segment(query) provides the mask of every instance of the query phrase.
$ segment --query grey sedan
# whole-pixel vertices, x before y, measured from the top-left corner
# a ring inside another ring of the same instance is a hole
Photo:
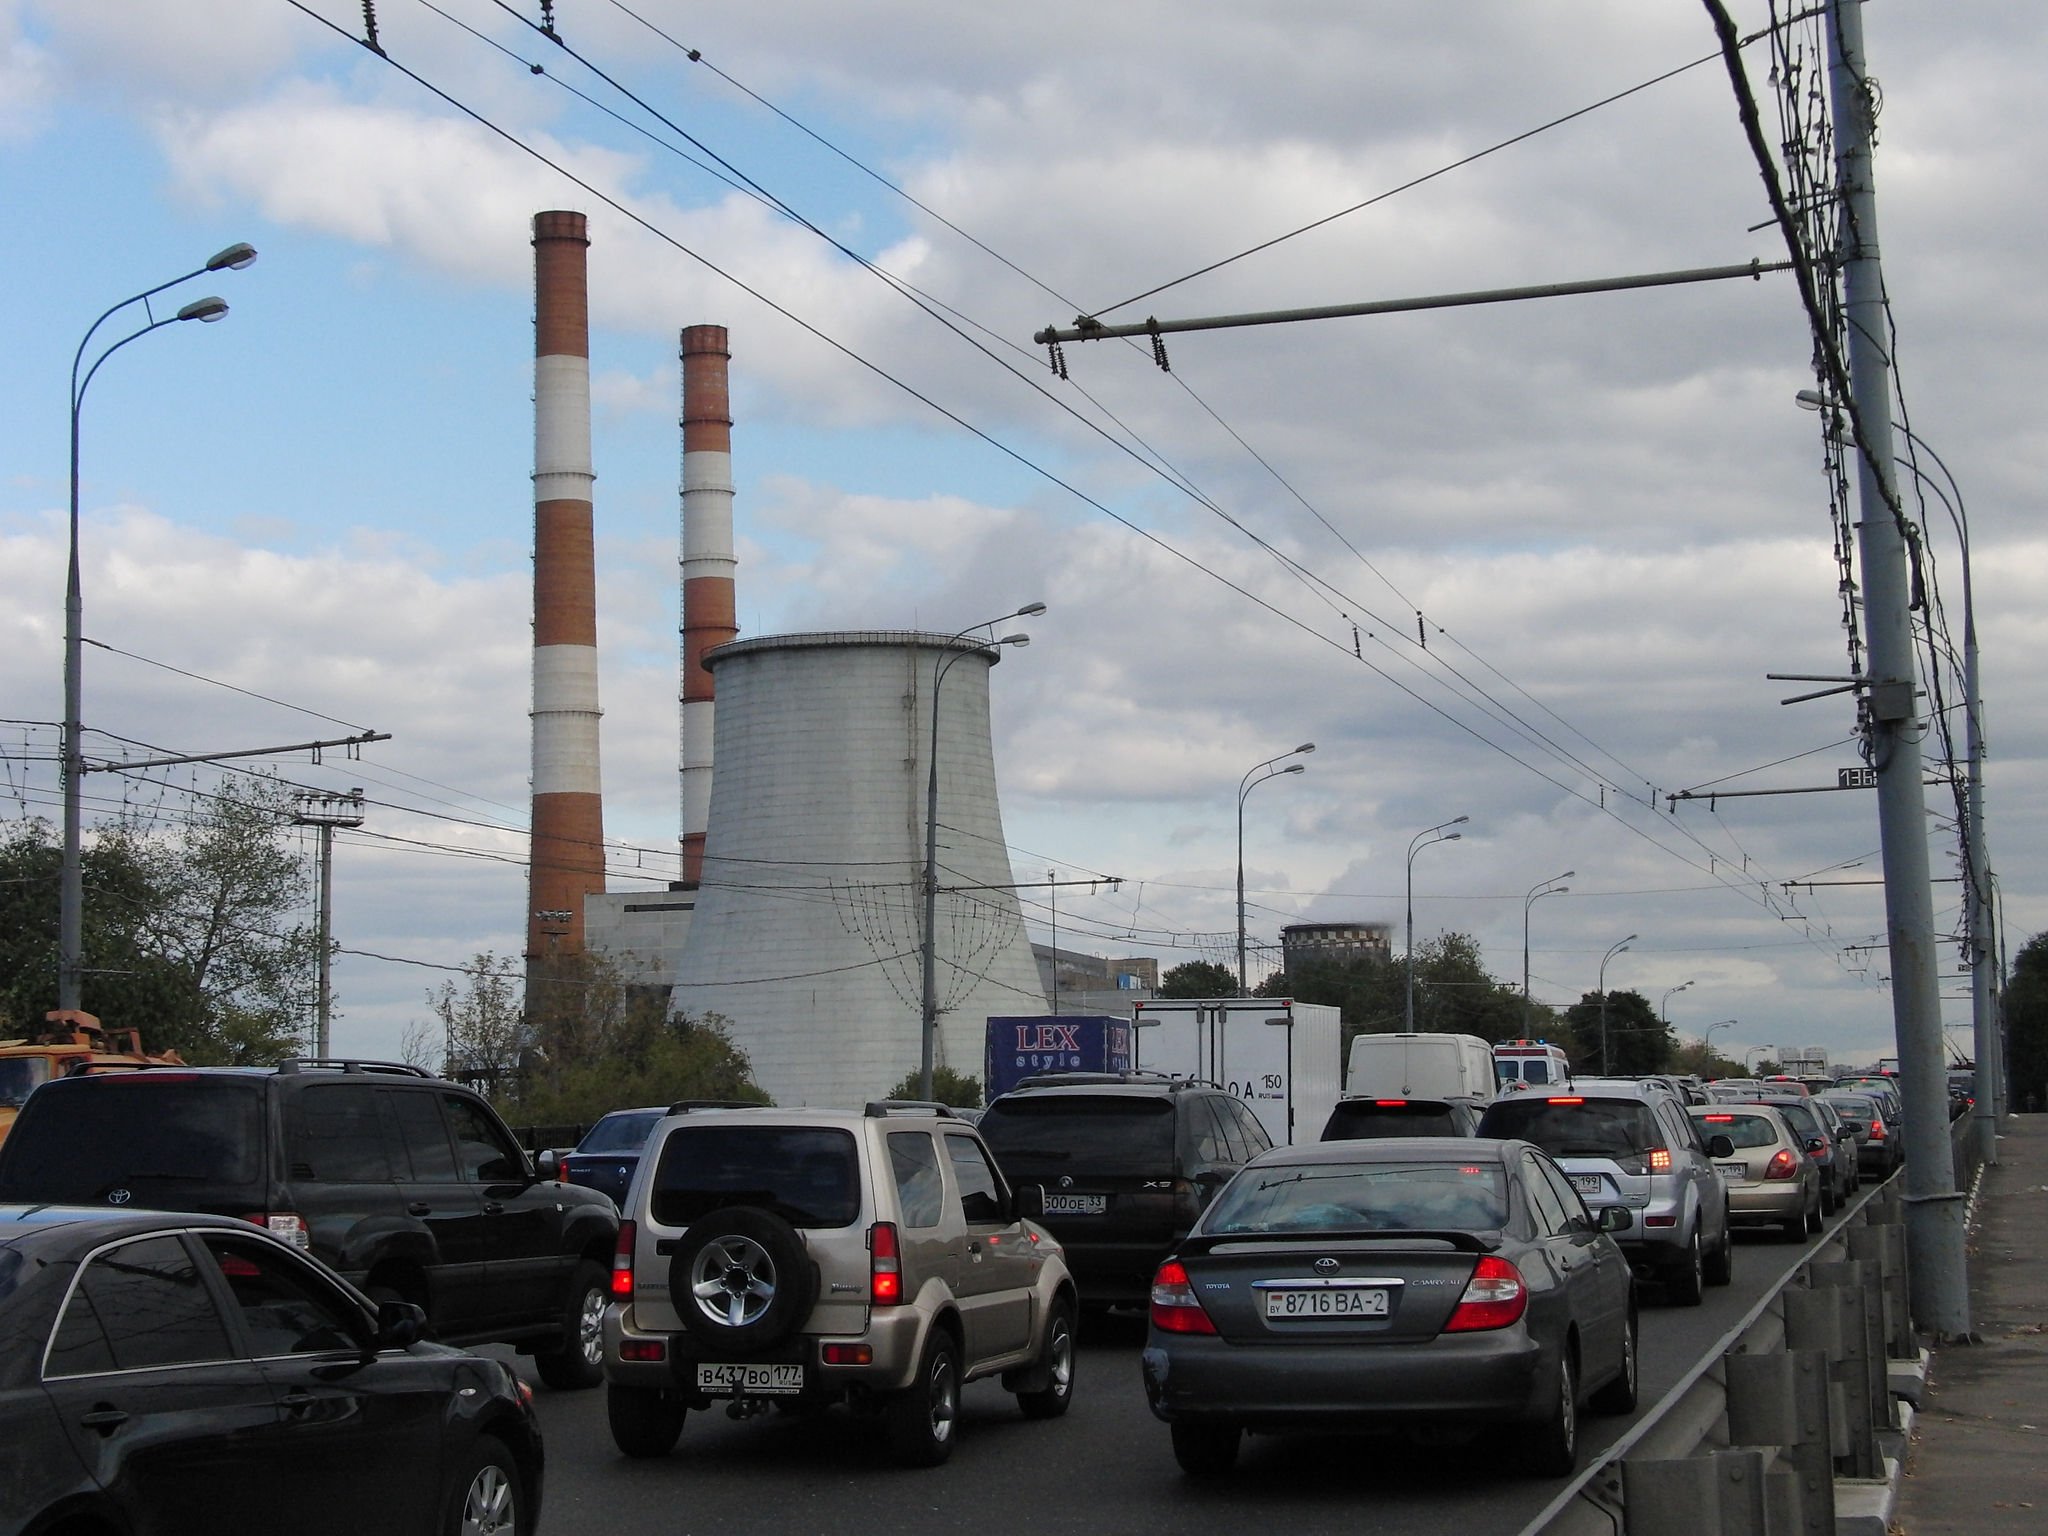
[[[1563,1476],[1577,1466],[1579,1411],[1628,1412],[1637,1396],[1638,1311],[1628,1262],[1609,1234],[1633,1219],[1624,1207],[1593,1214],[1549,1156],[1524,1141],[1414,1138],[1324,1143],[1274,1149],[1243,1167],[1155,1276],[1142,1370],[1151,1411],[1170,1426],[1175,1457],[1190,1476],[1216,1475],[1234,1465],[1244,1432],[1467,1432],[1499,1425],[1512,1458],[1534,1475]]]

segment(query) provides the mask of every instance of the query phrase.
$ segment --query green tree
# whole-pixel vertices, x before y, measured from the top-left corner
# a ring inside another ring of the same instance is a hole
[[[1418,1031],[1473,1034],[1492,1042],[1530,1034],[1555,1039],[1559,1033],[1555,1011],[1539,1005],[1525,1019],[1518,987],[1487,974],[1477,942],[1466,934],[1446,933],[1417,946],[1415,958],[1415,1026]],[[1402,957],[1367,955],[1343,961],[1312,961],[1297,965],[1290,976],[1272,976],[1258,989],[1261,995],[1339,1006],[1348,1037],[1363,1032],[1392,1032],[1406,1027],[1407,967]]]
[[[407,1063],[441,1075],[491,1084],[514,1079],[531,1046],[533,1035],[524,1014],[518,961],[487,951],[474,956],[461,983],[448,979],[425,993],[435,1021],[407,1025],[400,1052]]]
[[[2048,1107],[2048,932],[2029,938],[2016,957],[2001,1001],[2008,1029],[2009,1055],[2007,1066],[2013,1109],[2031,1112]]]
[[[1228,967],[1210,961],[1190,961],[1172,967],[1162,975],[1156,996],[1165,999],[1196,999],[1235,996],[1237,991],[1236,976]]]
[[[194,1063],[244,1064],[274,1061],[296,1049],[308,1010],[317,938],[302,918],[311,886],[305,860],[288,841],[288,790],[270,780],[226,780],[189,821],[174,827],[131,816],[93,829],[82,851],[81,1006],[114,1027],[137,1027],[151,1049],[177,1049]],[[0,841],[0,1005],[13,1032],[32,1033],[56,1002],[61,844],[47,822],[14,823]]]
[[[1632,991],[1609,991],[1605,1000],[1606,1072],[1620,1077],[1671,1071],[1679,1046],[1670,1026],[1659,1019],[1647,999]],[[1602,1014],[1600,993],[1588,991],[1567,1013],[1578,1048],[1572,1052],[1573,1063],[1581,1072],[1602,1072]]]
[[[952,1068],[934,1065],[932,1099],[950,1107],[976,1108],[982,1104],[982,1086],[979,1078],[961,1073]],[[888,1099],[918,1101],[925,1097],[922,1091],[922,1066],[911,1069],[905,1076],[882,1096]]]

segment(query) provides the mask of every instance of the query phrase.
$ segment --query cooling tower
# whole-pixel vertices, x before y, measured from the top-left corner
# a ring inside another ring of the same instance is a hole
[[[673,1006],[695,1018],[720,1014],[751,1059],[758,1083],[781,1104],[858,1104],[889,1089],[920,1065],[922,874],[934,663],[957,651],[940,691],[938,749],[937,1064],[978,1076],[987,1016],[1041,1011],[1046,1003],[1014,893],[998,803],[989,731],[989,675],[999,650],[975,642],[913,632],[853,632],[762,637],[721,645],[705,658],[717,680],[718,744],[701,888],[676,977]]]
[[[680,764],[681,884],[687,889],[699,886],[708,823],[713,761],[714,678],[701,664],[705,653],[736,638],[734,579],[735,572],[728,336],[724,326],[698,324],[680,332],[682,395],[682,456]]]
[[[580,953],[584,942],[584,897],[604,890],[593,518],[585,215],[553,210],[533,217],[536,291],[533,674],[532,678],[531,839],[526,956],[529,963],[548,952]]]

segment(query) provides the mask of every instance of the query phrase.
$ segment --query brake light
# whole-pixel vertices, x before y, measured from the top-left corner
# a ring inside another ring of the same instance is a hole
[[[1887,1131],[1884,1122],[1878,1118],[1873,1118],[1870,1123],[1868,1135],[1870,1140],[1879,1141],[1887,1139]]]
[[[1649,1167],[1654,1172],[1670,1171],[1672,1165],[1672,1157],[1670,1151],[1664,1148],[1652,1148],[1648,1154]]]
[[[1374,1101],[1375,1107],[1405,1107],[1407,1102],[1405,1099],[1378,1099]]]
[[[296,1213],[284,1212],[259,1212],[246,1215],[243,1219],[266,1230],[274,1237],[301,1251],[310,1250],[310,1233],[304,1218]]]
[[[1585,1101],[1582,1096],[1558,1096],[1548,1098],[1546,1102],[1553,1104],[1581,1104]]]
[[[630,1299],[634,1292],[633,1258],[636,1235],[636,1223],[630,1220],[622,1220],[619,1225],[613,1258],[609,1289],[613,1298]]]
[[[1733,1123],[1735,1117],[1731,1114],[1708,1114],[1701,1117],[1706,1123]]]
[[[1493,1255],[1484,1255],[1479,1259],[1472,1276],[1443,1331],[1481,1331],[1509,1327],[1523,1316],[1527,1303],[1526,1288],[1517,1268],[1506,1259]]]
[[[1150,1320],[1155,1327],[1172,1333],[1215,1335],[1217,1330],[1193,1290],[1191,1281],[1183,1265],[1176,1260],[1167,1260],[1156,1273],[1150,1295]]]
[[[874,1306],[892,1306],[902,1304],[904,1297],[897,1229],[892,1222],[878,1222],[869,1229],[869,1244],[871,1255],[871,1299]]]
[[[1781,1148],[1771,1157],[1763,1177],[1768,1180],[1782,1180],[1796,1177],[1799,1162],[1790,1150]]]

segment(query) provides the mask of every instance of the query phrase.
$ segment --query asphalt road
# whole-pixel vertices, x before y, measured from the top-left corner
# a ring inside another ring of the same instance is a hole
[[[542,1536],[726,1536],[749,1529],[822,1536],[949,1536],[990,1523],[1042,1533],[1215,1529],[1219,1517],[1300,1536],[1355,1531],[1368,1512],[1376,1536],[1433,1536],[1451,1530],[1515,1531],[1543,1507],[1560,1484],[1507,1473],[1484,1440],[1458,1447],[1419,1446],[1399,1439],[1250,1438],[1234,1477],[1196,1485],[1182,1478],[1165,1431],[1145,1407],[1137,1362],[1145,1327],[1136,1315],[1097,1320],[1083,1330],[1074,1406],[1060,1421],[1028,1422],[992,1379],[967,1387],[954,1456],[938,1470],[900,1470],[887,1464],[878,1427],[837,1410],[807,1422],[775,1414],[735,1423],[721,1409],[691,1415],[675,1452],[665,1460],[636,1463],[617,1454],[606,1426],[602,1393],[535,1393],[549,1457]],[[1646,1411],[1799,1261],[1805,1247],[1741,1232],[1732,1286],[1710,1289],[1700,1308],[1668,1307],[1652,1287],[1644,1291],[1640,1411]],[[1613,1440],[1634,1420],[1589,1416],[1581,1421],[1584,1454]]]

